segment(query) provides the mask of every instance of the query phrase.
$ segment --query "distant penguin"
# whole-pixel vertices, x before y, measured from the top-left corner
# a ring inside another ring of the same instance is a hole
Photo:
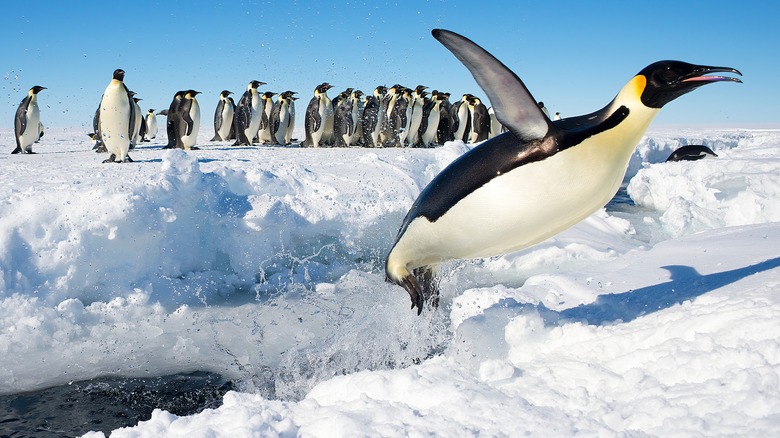
[[[197,142],[197,136],[199,132],[200,122],[200,108],[196,96],[201,93],[191,89],[186,91],[178,109],[179,121],[177,128],[177,136],[179,147],[187,150],[198,149],[194,147]]]
[[[11,154],[25,153],[32,154],[32,144],[40,138],[40,112],[37,100],[38,93],[47,88],[35,85],[29,90],[26,97],[21,101],[16,112],[14,126],[16,143],[16,147]]]
[[[38,143],[40,140],[44,135],[44,124],[41,122],[40,121],[38,128],[38,135],[36,140],[35,143]]]
[[[465,65],[493,104],[498,118],[510,131],[472,148],[447,166],[422,190],[405,217],[385,264],[386,278],[406,289],[419,314],[427,298],[435,306],[437,295],[431,270],[444,261],[498,256],[530,247],[571,227],[606,205],[619,189],[632,154],[653,119],[666,104],[704,85],[719,82],[740,82],[738,78],[709,75],[716,72],[740,73],[735,69],[691,64],[677,61],[660,61],[645,67],[622,87],[614,99],[601,109],[585,115],[552,122],[541,110],[523,82],[501,62],[469,39],[449,31],[434,29],[432,34]]]
[[[408,134],[406,140],[409,146],[416,146],[419,142],[419,131],[423,116],[423,108],[426,102],[426,97],[427,93],[424,91],[427,87],[419,85],[411,92],[408,112],[409,116],[408,125]]]
[[[134,149],[142,140],[142,139],[145,134],[145,127],[142,110],[138,102],[142,100],[142,99],[134,97],[135,93],[131,92],[132,95],[134,116],[134,123],[133,136],[131,142],[130,149]]]
[[[545,105],[542,101],[539,101],[537,104],[539,108],[548,119],[550,118],[550,115],[548,110]]]
[[[334,126],[335,146],[340,147],[346,147],[351,146],[350,140],[354,132],[355,126],[353,122],[352,115],[353,104],[348,96],[343,96],[342,92],[342,97],[337,101],[338,103],[334,109]]]
[[[490,132],[488,138],[492,138],[504,132],[504,128],[503,127],[496,117],[494,108],[492,106],[488,108],[488,113],[490,120]]]
[[[326,129],[326,125],[330,123],[330,133],[332,137],[333,125],[333,112],[332,103],[327,95],[327,91],[334,86],[326,82],[317,86],[314,91],[314,95],[308,104],[305,116],[305,135],[304,146],[313,147],[319,147],[327,142]]]
[[[431,147],[437,140],[437,135],[441,118],[441,106],[444,96],[440,96],[438,92],[434,92],[431,96],[431,99],[427,101],[422,111],[421,123],[419,129],[420,146],[424,147]]]
[[[295,101],[299,99],[291,95],[289,105],[290,121],[287,128],[284,136],[285,144],[291,144],[293,139],[292,137],[294,132],[296,119]],[[292,92],[292,94],[296,94],[296,92]]]
[[[233,146],[242,145],[251,145],[254,138],[258,131],[261,120],[261,115],[260,111],[261,103],[261,99],[257,89],[266,83],[260,81],[252,80],[248,85],[246,90],[243,94],[236,107],[234,115],[234,123],[236,134],[236,141]]]
[[[450,126],[451,121],[450,118],[450,113],[452,105],[450,101],[449,102],[450,93],[438,91],[438,94],[441,101],[440,110],[440,118],[439,125],[436,136],[436,142],[439,144],[443,144],[447,141],[451,141],[454,139]]]
[[[149,142],[156,137],[157,132],[158,128],[156,117],[154,113],[155,109],[149,109],[144,120],[144,123],[146,127],[146,131],[142,141]]]
[[[102,97],[100,106],[99,129],[102,140],[110,154],[109,158],[103,161],[104,163],[119,162],[133,162],[128,154],[135,127],[135,118],[134,103],[128,89],[124,83],[124,70],[118,69],[114,71],[113,76]]]
[[[273,106],[269,118],[269,122],[272,140],[274,144],[286,145],[290,142],[286,137],[290,123],[294,121],[292,114],[294,110],[293,101],[293,96],[294,92],[290,91],[285,91],[279,95],[279,97]]]
[[[258,128],[257,138],[259,143],[264,144],[270,144],[272,140],[271,130],[269,120],[274,103],[273,98],[277,93],[269,92],[262,93],[261,98],[261,106],[260,110],[261,114],[261,121]]]
[[[220,94],[219,99],[214,116],[214,137],[209,141],[227,141],[229,138],[230,132],[233,125],[235,106],[229,96],[232,92],[224,89]]]
[[[561,118],[560,112],[556,112],[554,115],[552,120],[555,121],[561,120],[562,116]]]
[[[393,124],[397,122],[391,119],[399,98],[403,92],[405,88],[399,84],[394,84],[386,93],[383,100],[383,106],[385,117],[384,121],[381,126],[380,135],[380,146],[387,146],[397,144],[397,139],[399,128]]]
[[[168,142],[166,146],[162,149],[181,148],[182,146],[178,144],[177,137],[178,139],[178,123],[180,119],[178,111],[181,105],[181,102],[187,90],[181,90],[176,92],[171,102],[167,111],[161,111],[161,115],[164,112],[167,118],[166,123],[166,131]]]
[[[717,157],[716,153],[708,147],[703,145],[686,145],[688,146],[683,146],[677,149],[667,158],[666,162],[687,161],[696,161],[704,158]]]
[[[398,133],[399,146],[403,147],[408,145],[408,138],[410,134],[410,128],[412,112],[413,98],[412,94],[414,90],[406,88],[396,103],[396,113],[400,115],[400,112],[403,108],[404,114],[401,116],[403,121],[400,129]]]
[[[490,129],[490,118],[486,107],[479,98],[472,96],[469,102],[469,108],[471,124],[469,143],[477,143],[485,140],[488,138]]]
[[[362,115],[364,110],[363,93],[361,90],[355,90],[350,93],[349,98],[351,102],[351,107],[352,109],[351,114],[352,122],[354,127],[353,132],[348,142],[351,145],[358,145],[362,143]]]
[[[382,107],[382,101],[387,91],[387,87],[381,86],[376,87],[371,96],[367,96],[366,101],[361,119],[363,138],[363,145],[366,147],[376,147],[380,146],[379,140],[379,136],[382,125],[386,116],[385,111]]]
[[[91,139],[95,141],[93,148],[97,153],[102,153],[107,152],[107,150],[101,139],[99,122],[100,118],[100,103],[97,108],[93,117],[93,132],[88,134]]]
[[[463,94],[461,100],[452,105],[450,115],[452,133],[453,139],[467,142],[469,138],[471,121],[470,120],[470,112],[468,106],[472,94]]]

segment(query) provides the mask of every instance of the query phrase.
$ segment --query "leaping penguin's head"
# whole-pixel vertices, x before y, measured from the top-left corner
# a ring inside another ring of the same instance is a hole
[[[666,104],[679,97],[699,87],[710,83],[726,81],[741,83],[742,81],[737,78],[724,76],[706,76],[710,73],[725,72],[741,75],[739,71],[733,68],[696,65],[678,61],[671,61],[667,60],[654,63],[644,68],[636,76],[642,76],[647,80],[641,95],[641,102],[649,108],[661,108]]]
[[[116,69],[113,73],[113,79],[120,81],[123,81],[124,79],[125,71],[121,69]]]

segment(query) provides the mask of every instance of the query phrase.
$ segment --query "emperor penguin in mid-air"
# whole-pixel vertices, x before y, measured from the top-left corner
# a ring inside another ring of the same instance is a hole
[[[120,162],[133,162],[128,153],[135,131],[135,111],[132,96],[124,82],[125,71],[121,69],[116,69],[113,74],[112,79],[106,88],[100,103],[99,131],[102,141],[110,155],[103,163]]]
[[[329,137],[332,137],[333,130],[334,110],[331,101],[327,95],[327,91],[334,87],[326,82],[317,86],[314,91],[314,95],[308,104],[305,116],[305,139],[303,145],[310,147],[317,147],[330,142]],[[327,134],[327,126],[330,125],[330,132]]]
[[[231,91],[223,90],[220,94],[219,99],[214,116],[214,130],[215,134],[211,141],[228,141],[233,123],[235,109],[235,105],[230,97]]]
[[[198,149],[194,147],[196,143],[200,125],[200,108],[196,96],[201,93],[191,89],[186,91],[178,109],[177,138],[178,147],[188,150]]]
[[[24,153],[33,154],[32,148],[32,144],[38,140],[40,136],[40,110],[37,101],[37,97],[38,93],[47,88],[35,85],[29,90],[26,97],[21,101],[15,115],[14,128],[16,144],[16,148],[12,151],[12,154]]]
[[[233,146],[244,145],[251,145],[254,138],[258,131],[261,120],[261,115],[260,111],[261,103],[261,99],[257,88],[265,84],[265,82],[254,80],[248,84],[246,91],[243,94],[236,107],[234,115],[234,125],[236,136],[236,141]]]
[[[470,71],[493,105],[498,119],[510,131],[482,143],[462,155],[436,176],[420,194],[407,214],[386,260],[386,274],[389,281],[399,284],[406,290],[419,314],[427,298],[435,305],[438,297],[431,269],[443,261],[498,256],[534,245],[572,226],[604,206],[616,193],[624,177],[630,157],[652,120],[667,103],[703,85],[722,81],[742,82],[734,77],[708,75],[717,72],[741,73],[734,68],[697,65],[676,61],[660,61],[645,67],[626,84],[612,101],[600,110],[583,116],[565,118],[553,123],[544,113],[521,80],[492,55],[470,40],[453,32],[435,29],[432,35],[455,55]]]
[[[158,130],[158,126],[155,114],[155,109],[148,109],[144,122],[146,129],[145,134],[142,140],[144,142],[149,142],[155,138]]]

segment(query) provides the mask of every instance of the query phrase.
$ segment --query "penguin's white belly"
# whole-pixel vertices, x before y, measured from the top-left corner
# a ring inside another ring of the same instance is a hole
[[[182,136],[182,141],[185,149],[189,149],[196,144],[199,131],[200,123],[200,110],[199,105],[197,101],[193,101],[192,106],[190,110],[190,116],[193,121],[193,128],[191,134]]]
[[[438,123],[440,119],[440,110],[435,108],[431,110],[431,111],[428,117],[428,123],[425,132],[423,132],[421,140],[425,145],[429,145],[433,143],[438,129]]]
[[[100,113],[100,129],[103,142],[110,153],[115,155],[117,160],[124,160],[129,149],[131,139],[129,136],[129,131],[130,116],[133,109],[124,86],[109,85],[105,92],[101,102]]]
[[[25,132],[20,137],[21,148],[25,150],[29,150],[32,144],[39,138],[40,132],[40,113],[39,108],[36,102],[31,102],[28,106],[25,117],[27,118]]]
[[[279,113],[279,125],[277,130],[274,135],[277,142],[283,145],[287,143],[286,136],[290,119],[288,109],[282,106]]]
[[[284,136],[284,144],[288,144],[291,142],[295,124],[295,109],[293,105],[290,105],[289,110],[288,108],[287,114],[289,115],[289,119],[287,125]]]
[[[262,113],[261,115],[262,107],[259,103],[255,103],[255,100],[260,100],[253,98],[251,108],[252,108],[250,121],[249,125],[245,130],[245,134],[247,138],[251,143],[258,132],[261,121]]]
[[[522,166],[490,181],[461,200],[434,223],[421,216],[411,222],[395,249],[406,253],[413,262],[411,269],[452,259],[463,259],[495,256],[519,250],[544,240],[572,226],[602,207],[614,196],[624,176],[630,154],[606,154],[603,149],[581,145],[557,154],[542,161]]]
[[[146,135],[147,139],[151,139],[155,138],[158,130],[158,127],[156,119],[154,115],[151,115],[147,117],[147,131]]]
[[[232,106],[225,104],[221,113],[222,123],[218,133],[221,139],[225,140],[228,138],[230,130],[232,125],[234,114],[234,110]]]

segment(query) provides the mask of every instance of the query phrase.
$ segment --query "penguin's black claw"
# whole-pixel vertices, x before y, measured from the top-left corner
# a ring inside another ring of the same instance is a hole
[[[11,154],[18,154],[22,152],[22,150],[21,149],[17,147],[17,148],[12,151]]]
[[[424,295],[420,289],[414,277],[410,275],[403,279],[402,287],[407,290],[410,296],[411,302],[411,309],[418,308],[417,313],[419,316],[422,312],[424,301]]]

